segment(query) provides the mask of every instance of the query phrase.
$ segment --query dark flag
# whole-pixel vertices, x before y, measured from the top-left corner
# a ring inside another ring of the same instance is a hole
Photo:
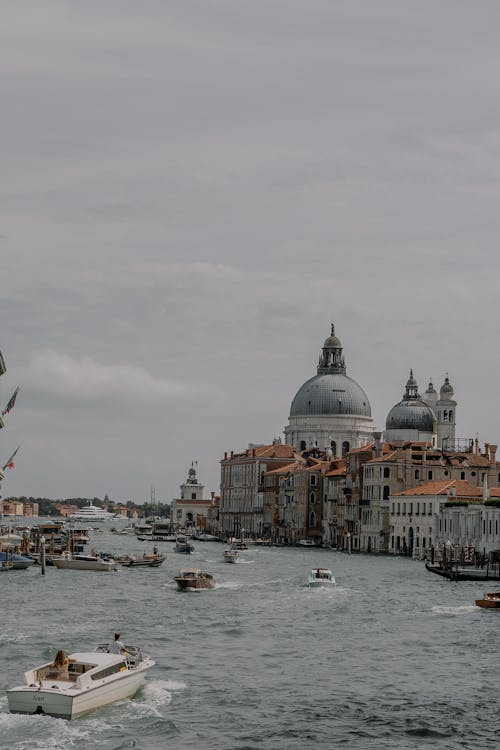
[[[7,461],[2,467],[2,471],[6,469],[7,468],[13,468],[14,464],[13,460],[16,455],[18,451],[20,446],[18,446],[14,452]]]
[[[17,387],[10,399],[5,408],[2,412],[2,416],[4,416],[10,412],[14,406],[16,401],[17,395],[19,391],[19,387]]]

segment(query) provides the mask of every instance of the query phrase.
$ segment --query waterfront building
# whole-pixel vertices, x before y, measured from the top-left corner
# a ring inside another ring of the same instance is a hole
[[[206,529],[208,520],[209,512],[213,507],[215,502],[213,492],[211,498],[204,498],[204,485],[199,482],[196,471],[196,463],[194,461],[189,469],[187,479],[180,486],[180,497],[172,500],[171,505],[171,520],[172,524],[178,527],[189,528]]]
[[[283,443],[277,438],[269,445],[249,445],[246,451],[225,453],[221,463],[220,530],[224,536],[240,537],[243,533],[255,537],[262,537],[264,532],[264,497],[265,493],[264,478],[267,471],[289,464],[294,457],[295,451],[292,446]],[[266,523],[269,523],[269,509],[266,504]]]
[[[494,507],[486,508],[483,504],[484,489],[465,480],[455,480],[428,481],[422,485],[391,496],[390,520],[391,532],[390,553],[397,554],[419,555],[432,548],[449,544],[457,544],[465,547],[473,543],[479,549],[499,549],[500,545],[494,546],[498,541],[498,521],[500,517],[499,509]],[[500,487],[491,489],[490,496],[500,497]]]
[[[284,431],[286,442],[301,451],[311,448],[331,451],[334,458],[345,456],[350,450],[369,443],[373,438],[373,422],[370,403],[366,394],[360,385],[346,374],[346,367],[342,344],[335,334],[332,323],[331,334],[324,343],[317,368],[317,374],[308,380],[299,388],[291,404],[289,422]]]

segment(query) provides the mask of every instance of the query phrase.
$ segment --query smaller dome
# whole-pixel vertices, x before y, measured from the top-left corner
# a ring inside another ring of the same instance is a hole
[[[408,400],[404,400],[394,406],[390,411],[387,417],[386,424],[386,430],[417,430],[420,432],[433,432],[434,428],[434,414],[431,408],[420,399],[412,399]]]
[[[435,394],[437,393],[431,380],[428,385],[427,389],[425,392],[426,395],[431,394]]]

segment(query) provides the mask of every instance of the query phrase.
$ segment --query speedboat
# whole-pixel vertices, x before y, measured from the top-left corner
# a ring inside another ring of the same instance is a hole
[[[315,546],[314,541],[311,539],[302,539],[298,541],[299,546]]]
[[[248,550],[248,546],[243,540],[233,539],[231,541],[231,549],[234,550]]]
[[[68,555],[52,558],[52,564],[56,567],[62,569],[84,570],[93,571],[103,571],[118,570],[121,565],[113,559],[107,559],[94,555],[79,555],[81,554],[72,555]]]
[[[0,551],[0,563],[6,564],[10,565],[13,569],[26,569],[34,564],[34,560],[30,557],[16,553],[12,552],[4,551]]]
[[[51,663],[46,663],[25,673],[25,684],[7,691],[10,713],[43,714],[66,719],[74,719],[96,708],[133,696],[144,682],[146,673],[155,663],[150,657],[143,655],[140,648],[126,645],[127,655],[119,655],[107,653],[107,646],[100,646],[96,652],[78,652],[70,655],[70,662],[64,671],[60,672],[52,667]]]
[[[231,563],[235,563],[239,557],[239,551],[236,549],[228,549],[224,550],[223,555],[225,562]]]
[[[215,581],[212,575],[204,572],[197,568],[186,568],[179,570],[174,579],[177,584],[179,589],[185,591],[195,591],[215,588]]]
[[[485,594],[482,599],[477,599],[475,602],[476,605],[483,608],[500,609],[500,592],[490,592]]]
[[[335,585],[336,584],[335,579],[330,569],[318,567],[311,570],[309,574],[308,581],[308,587],[319,587]]]

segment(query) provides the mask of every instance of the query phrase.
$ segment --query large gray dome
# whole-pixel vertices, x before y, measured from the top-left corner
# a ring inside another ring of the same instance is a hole
[[[358,383],[346,375],[339,373],[329,373],[316,375],[302,385],[296,394],[292,402],[290,416],[325,415],[349,415],[371,417],[371,408],[366,394]]]
[[[417,430],[421,432],[433,432],[435,418],[432,409],[420,399],[408,399],[400,402],[391,409],[387,417],[386,424],[386,430]]]

